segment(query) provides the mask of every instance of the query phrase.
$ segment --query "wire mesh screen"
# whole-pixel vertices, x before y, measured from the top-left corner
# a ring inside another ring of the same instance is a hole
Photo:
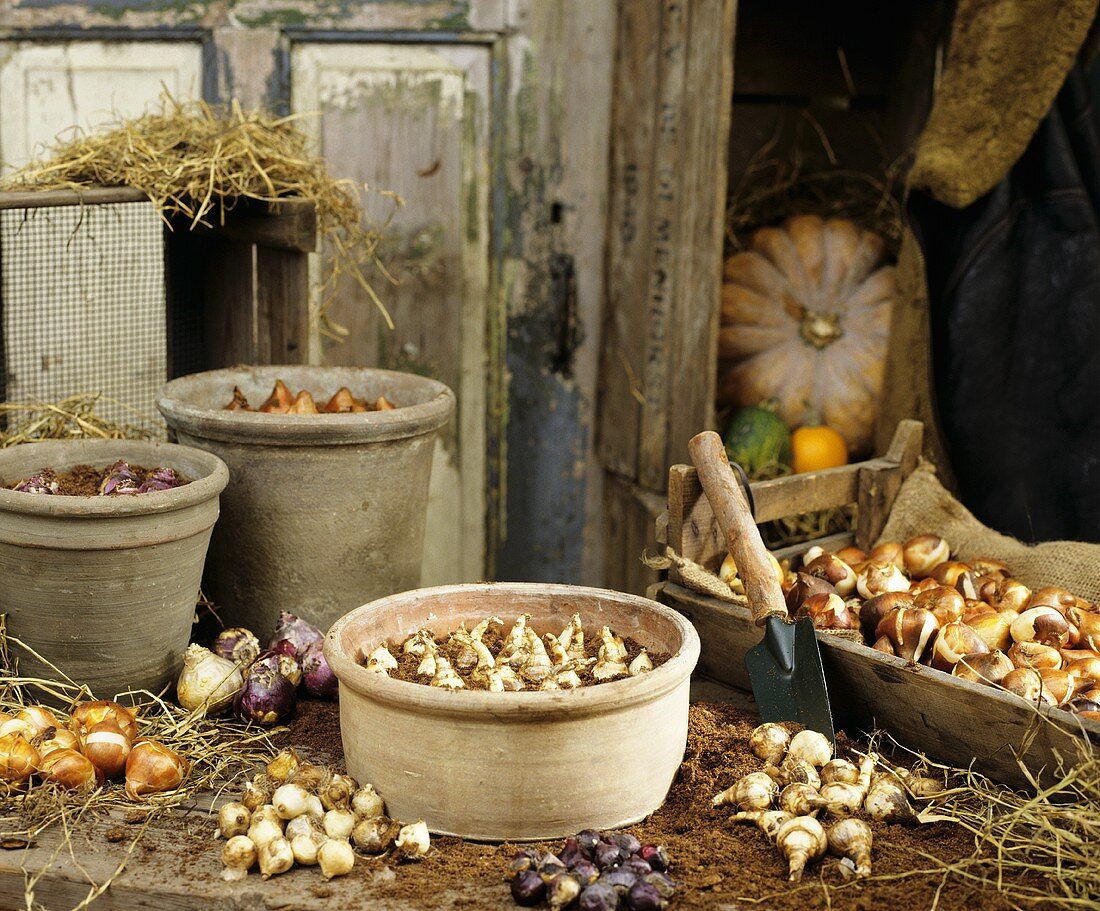
[[[149,202],[0,209],[0,300],[2,304],[3,394],[6,401],[55,401],[79,393],[102,393],[96,412],[113,422],[161,427],[154,402],[167,377],[164,225]]]

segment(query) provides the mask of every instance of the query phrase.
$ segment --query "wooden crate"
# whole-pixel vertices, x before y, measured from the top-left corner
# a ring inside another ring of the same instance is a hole
[[[1056,768],[1059,757],[1073,757],[1082,733],[1100,746],[1100,724],[1055,709],[1048,712],[1055,725],[1038,723],[1035,707],[1014,696],[823,633],[818,636],[836,725],[850,732],[883,729],[904,745],[960,767],[970,767],[1018,788],[1029,784],[1014,755],[1027,742],[1023,758],[1031,770]],[[916,421],[901,422],[887,455],[852,465],[752,484],[758,522],[856,502],[858,513],[856,532],[815,541],[830,550],[851,543],[867,549],[880,534],[902,482],[917,465],[923,427]],[[747,608],[705,596],[684,587],[673,569],[667,581],[652,587],[651,597],[684,613],[696,625],[702,645],[698,672],[744,690],[750,687],[743,661],[746,651],[761,640]],[[668,517],[659,526],[669,546],[679,554],[713,570],[726,555],[726,545],[693,468],[677,464],[670,469]],[[776,554],[792,557],[809,547],[809,542]]]

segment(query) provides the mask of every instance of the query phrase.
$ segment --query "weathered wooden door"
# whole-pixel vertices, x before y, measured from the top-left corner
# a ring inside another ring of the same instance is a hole
[[[397,284],[378,274],[374,283],[396,324],[390,331],[358,287],[346,286],[330,316],[349,331],[342,343],[314,331],[309,358],[315,362],[371,364],[431,374],[450,384],[459,397],[459,416],[437,450],[425,555],[425,583],[500,577],[600,581],[601,474],[591,454],[602,296],[611,78],[614,59],[615,0],[365,0],[336,4],[266,0],[110,0],[92,5],[60,0],[0,2],[0,161],[18,165],[61,130],[138,113],[166,87],[173,95],[311,114],[302,121],[334,174],[397,193],[405,202],[390,221],[384,258]],[[391,198],[368,195],[369,217],[385,218]]]

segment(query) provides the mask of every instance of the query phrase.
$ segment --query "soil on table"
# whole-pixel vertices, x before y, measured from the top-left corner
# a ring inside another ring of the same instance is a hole
[[[597,680],[593,675],[594,662],[598,659],[601,642],[598,629],[584,628],[586,666],[576,671],[583,687],[593,686],[622,679],[624,675],[604,680]],[[390,676],[404,681],[428,685],[429,679],[416,673],[422,657],[402,652],[403,640],[386,644],[388,649],[398,661],[398,668],[391,672]],[[495,657],[500,651],[507,634],[506,630],[491,626],[482,637],[482,641]],[[471,675],[471,669],[464,669],[455,665],[454,669],[468,689],[487,690],[487,682],[483,677]],[[447,641],[450,634],[436,635],[434,631],[428,630],[440,651],[440,653],[452,660],[456,651]],[[643,651],[642,645],[632,638],[624,638],[623,643],[628,654],[624,662],[627,666]],[[670,654],[646,651],[654,667],[660,666],[669,660]],[[538,689],[535,684],[525,682],[525,689],[530,690]],[[500,696],[505,699],[509,693],[505,692]]]
[[[90,465],[78,465],[66,471],[59,472],[49,468],[43,468],[36,474],[56,480],[58,484],[57,495],[80,496],[98,496],[100,484],[112,472],[113,464],[98,468]],[[137,477],[143,481],[160,468],[149,468],[129,463],[129,467]],[[190,479],[176,473],[181,486],[190,483]],[[13,489],[22,483],[22,479],[8,486]]]
[[[710,798],[746,772],[759,770],[763,764],[747,748],[748,738],[759,719],[733,706],[717,703],[696,703],[691,706],[686,757],[664,806],[641,823],[627,829],[642,841],[663,844],[672,858],[671,876],[681,885],[669,909],[740,909],[862,911],[936,908],[945,911],[1004,911],[1014,907],[996,892],[980,889],[960,876],[946,876],[936,868],[939,862],[951,863],[973,854],[973,837],[951,823],[935,823],[912,827],[874,822],[873,875],[895,879],[844,880],[834,857],[811,863],[800,886],[788,884],[786,864],[776,848],[755,827],[728,822],[734,808],[711,809]],[[504,877],[516,846],[479,844],[446,837],[433,837],[431,854],[420,862],[393,866],[378,858],[359,858],[348,879],[353,888],[369,890],[369,904],[378,899],[405,903],[414,908],[514,908]],[[341,765],[338,709],[334,704],[303,701],[289,731],[277,737],[278,746],[291,746],[310,759]],[[545,850],[560,850],[562,841],[541,844]],[[613,770],[593,765],[593,774],[613,774]],[[340,879],[326,886],[318,877],[317,889],[336,888]]]

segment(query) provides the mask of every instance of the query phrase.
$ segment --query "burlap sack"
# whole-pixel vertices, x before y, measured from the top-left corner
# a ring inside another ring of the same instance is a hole
[[[1060,587],[1091,601],[1100,601],[1100,545],[1066,541],[1058,541],[1029,545],[994,531],[985,526],[943,487],[930,463],[922,463],[901,486],[880,541],[903,541],[918,534],[929,533],[939,534],[949,542],[953,556],[961,560],[984,556],[1001,560],[1008,564],[1013,577],[1032,589],[1048,586]]]

